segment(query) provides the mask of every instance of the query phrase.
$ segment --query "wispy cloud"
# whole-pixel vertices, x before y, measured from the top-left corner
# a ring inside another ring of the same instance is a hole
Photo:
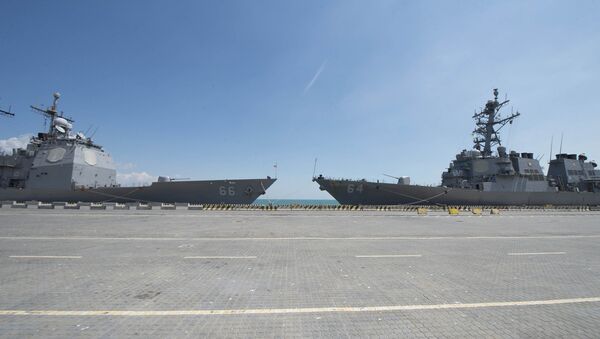
[[[11,154],[13,149],[18,148],[25,148],[29,142],[32,136],[31,134],[25,134],[17,137],[13,137],[6,139],[0,140],[0,153]]]
[[[121,170],[133,170],[136,166],[135,164],[130,162],[122,163],[117,162],[115,165],[116,169]]]
[[[307,93],[311,88],[317,80],[322,72],[325,68],[327,61],[326,59],[320,66],[309,83],[308,83],[304,89],[303,95]]]

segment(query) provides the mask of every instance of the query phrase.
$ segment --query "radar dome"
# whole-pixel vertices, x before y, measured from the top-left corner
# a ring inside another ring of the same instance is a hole
[[[55,118],[53,123],[55,128],[61,132],[64,133],[64,131],[72,129],[72,124],[67,121],[66,119],[60,117],[56,117],[58,118]]]

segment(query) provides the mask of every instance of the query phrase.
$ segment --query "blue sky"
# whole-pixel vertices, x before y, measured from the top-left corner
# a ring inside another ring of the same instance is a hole
[[[384,179],[382,173],[411,176],[413,183],[435,184],[457,151],[471,147],[472,113],[488,99],[496,86],[523,115],[503,135],[504,144],[511,149],[545,155],[542,161],[547,162],[552,135],[557,149],[560,136],[564,132],[564,152],[585,154],[600,161],[599,110],[594,103],[600,92],[600,1],[150,1],[3,1],[0,5],[0,109],[11,105],[18,117],[0,120],[0,140],[42,130],[44,120],[28,110],[29,104],[48,104],[54,91],[62,92],[61,109],[76,119],[76,130],[98,129],[94,138],[112,154],[122,174],[143,173],[204,179],[274,176],[273,162],[278,162],[278,182],[269,190],[269,198],[328,198],[310,181],[315,156],[318,160],[317,173],[338,177]]]

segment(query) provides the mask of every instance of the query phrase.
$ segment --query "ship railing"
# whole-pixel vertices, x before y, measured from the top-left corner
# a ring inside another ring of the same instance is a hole
[[[330,181],[349,182],[358,182],[381,183],[386,184],[390,183],[393,184],[397,184],[397,180],[375,179],[369,179],[363,178],[357,179],[338,177],[321,176],[313,177],[313,180],[322,179]],[[426,184],[411,183],[410,185],[415,185],[429,187],[442,187],[441,182],[430,184],[432,183]]]
[[[318,176],[313,178],[314,180],[319,179],[330,180],[330,181],[351,182],[369,182],[390,183],[396,183],[396,181],[387,181],[384,179],[377,179],[357,178],[356,179],[350,178],[336,177],[322,176]]]

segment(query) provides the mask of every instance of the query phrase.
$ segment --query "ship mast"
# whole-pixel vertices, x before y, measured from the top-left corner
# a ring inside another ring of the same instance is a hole
[[[61,94],[57,92],[53,94],[54,99],[52,106],[49,108],[45,109],[33,106],[29,106],[35,111],[50,119],[49,130],[48,134],[53,135],[54,133],[55,118],[60,117],[71,123],[75,122],[71,119],[63,116],[62,111],[60,115],[57,110],[57,104]]]
[[[473,131],[474,137],[474,148],[482,152],[483,157],[490,157],[492,154],[492,146],[501,145],[501,141],[498,132],[507,124],[512,124],[513,120],[521,114],[518,111],[505,118],[501,117],[500,113],[500,109],[510,101],[508,100],[501,102],[498,101],[498,89],[494,89],[493,92],[494,96],[494,100],[489,100],[486,104],[485,108],[480,112],[473,115],[477,128]],[[483,143],[483,150],[481,149]]]

